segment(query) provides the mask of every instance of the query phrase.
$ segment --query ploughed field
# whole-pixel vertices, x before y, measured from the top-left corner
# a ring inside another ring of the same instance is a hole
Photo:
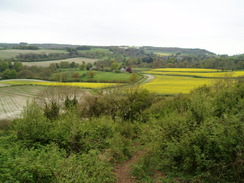
[[[205,84],[208,85],[212,84],[216,82],[220,79],[231,79],[239,77],[244,77],[244,71],[226,71],[224,72],[219,70],[213,69],[207,69],[177,68],[162,68],[158,69],[152,69],[148,71],[143,72],[154,76],[155,78],[149,82],[142,85],[144,87],[143,88],[147,89],[152,92],[158,94],[171,94],[184,93],[188,93],[195,88]]]
[[[80,64],[84,63],[82,62],[89,63],[93,63],[99,60],[97,59],[92,59],[80,57],[78,58],[72,58],[64,59],[56,60],[48,61],[44,61],[28,62],[23,62],[22,61],[23,65],[30,66],[38,66],[47,67],[51,64],[55,63],[66,62],[70,63],[74,62]]]
[[[17,117],[20,114],[28,99],[30,99],[37,95],[40,91],[42,91],[44,87],[42,86],[11,86],[9,87],[0,87],[0,120],[8,118],[8,119]]]
[[[109,87],[119,85],[121,84],[109,83],[85,83],[79,82],[81,83],[69,82],[65,83],[57,82],[52,82],[39,80],[27,79],[14,79],[12,80],[4,80],[0,81],[0,120],[3,119],[9,119],[14,118],[19,116],[23,108],[26,104],[27,100],[31,99],[37,95],[47,86],[73,86],[82,88],[86,88],[93,89]]]

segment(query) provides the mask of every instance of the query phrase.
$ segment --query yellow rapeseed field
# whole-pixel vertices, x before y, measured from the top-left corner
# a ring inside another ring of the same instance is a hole
[[[142,87],[149,90],[149,91],[160,94],[169,94],[184,93],[188,93],[195,88],[196,88],[202,85],[207,84],[207,85],[213,83],[215,79],[211,79],[195,78],[190,77],[174,76],[169,76],[157,75],[151,82],[143,84]]]
[[[214,69],[210,69],[194,68],[160,68],[158,69],[151,69],[154,71],[160,71],[175,72],[217,72],[221,70]]]
[[[244,71],[231,71],[221,72],[217,70],[211,69],[196,69],[174,68],[164,68],[160,69],[153,69],[149,71],[147,71],[145,72],[149,74],[160,75],[158,74],[162,75],[181,76],[197,77],[214,78],[233,77],[239,77],[244,76]]]
[[[205,84],[212,84],[218,80],[220,78],[228,78],[239,77],[244,76],[244,71],[231,71],[221,72],[220,70],[212,69],[178,68],[161,68],[159,69],[154,69],[147,71],[145,71],[145,73],[154,75],[156,77],[151,82],[143,84],[142,86],[152,92],[162,94],[188,93],[195,88]]]
[[[50,82],[46,81],[30,80],[3,80],[5,81],[0,81],[0,83],[11,85],[33,85],[50,86],[73,86],[85,88],[100,88],[114,86],[119,84],[113,83],[91,83],[85,82],[87,83],[80,82],[82,83],[75,82],[77,83],[71,82],[64,83],[58,82]]]
[[[148,74],[162,75],[181,76],[199,77],[214,78],[232,77],[237,77],[244,76],[244,71],[227,72],[213,72],[205,73],[201,72],[197,73],[196,71],[196,73],[190,72],[162,72],[151,70],[152,71],[147,71]]]

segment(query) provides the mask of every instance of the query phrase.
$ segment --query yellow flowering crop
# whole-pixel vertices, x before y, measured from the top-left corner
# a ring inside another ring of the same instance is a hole
[[[184,93],[188,93],[193,89],[205,84],[211,84],[216,79],[211,79],[197,78],[189,77],[173,76],[169,76],[157,75],[151,82],[143,84],[142,87],[149,90],[149,91],[160,94],[169,94]]]
[[[100,88],[112,86],[119,85],[115,83],[90,83],[86,82],[75,83],[69,82],[65,83],[57,82],[39,81],[35,80],[3,80],[5,81],[0,81],[0,83],[2,83],[12,85],[36,85],[53,86],[73,86],[87,88]]]
[[[149,71],[147,71],[145,72],[149,74],[162,75],[180,76],[198,77],[213,78],[234,77],[237,77],[244,76],[244,71],[235,71],[221,72],[217,72],[217,70],[214,71],[213,69],[186,69],[180,68],[182,69],[176,68],[169,68],[165,69],[153,69]]]
[[[111,83],[69,83],[71,82],[66,83],[50,82],[45,82],[35,83],[35,82],[32,84],[37,85],[53,86],[73,86],[77,87],[90,88],[100,88],[112,86],[117,84]]]
[[[158,69],[152,69],[152,70],[156,71],[160,71],[175,72],[216,72],[221,70],[214,69],[210,69],[194,68],[160,68]]]

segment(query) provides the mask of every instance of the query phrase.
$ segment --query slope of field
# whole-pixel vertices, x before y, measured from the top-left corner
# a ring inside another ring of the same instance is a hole
[[[206,69],[180,68],[163,68],[159,69],[154,69],[144,72],[150,74],[162,75],[181,76],[198,77],[209,78],[213,78],[232,77],[239,77],[244,76],[244,71],[222,71],[214,69]]]
[[[168,68],[164,69],[153,69],[149,71],[145,71],[145,73],[150,74],[155,76],[155,79],[154,79],[150,82],[143,84],[142,87],[147,89],[152,92],[160,94],[169,94],[184,93],[188,93],[195,88],[205,84],[209,85],[215,83],[218,79],[223,78],[228,78],[239,77],[244,76],[244,71],[226,72],[219,72],[218,70],[210,69],[194,69],[174,68]]]
[[[27,50],[11,49],[7,49],[5,50],[0,50],[0,59],[8,59],[18,56],[20,54],[25,54],[30,53],[39,54],[44,53],[48,54],[53,53],[69,53],[65,50],[61,50],[47,49],[31,50]]]
[[[160,68],[156,69],[151,69],[151,71],[160,72],[188,72],[186,73],[192,72],[197,73],[201,72],[199,73],[214,72],[220,72],[220,70],[216,69],[211,69],[195,68]]]
[[[0,81],[0,84],[12,85],[16,86],[17,85],[30,85],[47,86],[72,86],[84,88],[100,88],[109,87],[119,85],[121,84],[113,83],[98,83],[80,82],[64,82],[66,83],[58,82],[52,82],[39,80],[25,79],[13,79],[11,80],[4,80]]]
[[[193,89],[199,86],[206,84],[212,84],[214,81],[214,79],[210,79],[194,78],[190,77],[172,76],[167,76],[155,75],[155,79],[154,79],[150,82],[143,84],[142,87],[154,93],[161,94],[171,94],[184,93],[188,93]]]
[[[20,115],[21,112],[26,103],[27,100],[32,98],[38,94],[44,87],[40,86],[12,86],[10,87],[0,87],[0,119],[10,118],[14,118]]]
[[[215,55],[215,54],[209,51],[202,49],[196,49],[186,48],[170,47],[158,47],[146,46],[141,47],[143,48],[147,51],[156,53],[160,53],[173,54],[179,53],[183,55],[194,55],[198,54],[211,55]]]
[[[51,64],[53,63],[68,62],[70,63],[73,62],[80,64],[84,61],[86,63],[93,63],[97,61],[99,59],[80,58],[82,57],[78,58],[74,58],[66,59],[59,60],[47,61],[29,62],[23,62],[22,61],[23,65],[30,66],[40,66],[47,67]]]
[[[102,52],[107,53],[111,53],[109,49],[107,48],[92,48],[89,50],[77,50],[82,53],[83,52],[89,52],[93,53]]]
[[[124,73],[109,72],[97,71],[93,71],[95,75],[91,78],[87,73],[90,71],[82,71],[79,69],[61,69],[59,74],[62,73],[62,74],[66,73],[68,76],[68,81],[72,80],[72,74],[74,73],[78,73],[80,74],[80,78],[79,78],[81,82],[87,82],[85,81],[92,82],[98,82],[115,83],[124,83],[128,82],[129,78],[131,77],[131,73],[126,72]],[[57,73],[53,73],[51,77],[53,79],[51,80],[59,81],[54,77],[58,74]]]

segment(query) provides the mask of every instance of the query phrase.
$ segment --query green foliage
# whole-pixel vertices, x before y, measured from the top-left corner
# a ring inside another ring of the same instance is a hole
[[[51,125],[50,121],[45,117],[40,107],[34,102],[32,103],[27,103],[27,105],[24,109],[23,112],[23,117],[14,121],[13,124],[13,128],[17,133],[19,139],[23,139],[30,140],[36,142],[44,142],[48,140],[48,136],[49,136],[48,132]]]
[[[240,99],[239,93],[243,91],[238,91],[238,87],[237,90],[234,90],[231,88],[228,89],[220,91],[218,95],[215,97],[213,102],[216,104],[214,108],[214,114],[219,117],[223,115],[225,113],[230,113],[233,107],[237,104]]]
[[[64,104],[66,108],[70,108],[77,107],[78,101],[75,95],[73,99],[69,99],[68,95],[67,97],[66,95],[65,103]]]
[[[17,73],[15,70],[12,70],[8,69],[4,71],[3,74],[3,78],[6,79],[16,79]]]
[[[90,116],[94,116],[98,117],[105,114],[106,115],[110,115],[113,119],[120,118],[124,120],[125,121],[130,121],[141,120],[143,111],[149,107],[153,102],[153,96],[146,90],[135,87],[135,88],[122,89],[119,91],[114,90],[108,91],[107,92],[100,95],[94,96],[87,96],[85,99],[86,103],[82,110],[83,115]],[[120,95],[119,97],[117,92],[121,92],[121,97]]]
[[[59,115],[59,107],[56,102],[52,102],[51,105],[45,105],[44,111],[44,115],[49,119],[51,120],[56,119]]]
[[[22,118],[13,121],[11,128],[1,129],[0,134],[0,182],[115,182],[113,171],[114,163],[125,161],[133,155],[133,151],[140,145],[145,145],[145,152],[137,163],[133,167],[132,174],[143,182],[174,182],[178,180],[184,182],[241,182],[243,178],[243,148],[244,128],[243,124],[244,84],[240,81],[233,84],[228,83],[216,85],[212,87],[204,86],[193,91],[188,95],[182,95],[166,97],[157,97],[150,95],[148,91],[137,88],[115,89],[103,91],[94,95],[87,95],[80,100],[75,97],[77,93],[69,88],[65,89],[55,88],[48,90],[41,96],[42,106],[36,102],[28,103],[23,112]],[[160,177],[154,180],[160,173]]]
[[[85,153],[81,155],[77,154],[67,154],[64,150],[60,149],[57,145],[53,144],[45,146],[39,146],[39,148],[34,148],[28,149],[23,147],[16,141],[15,137],[11,136],[4,137],[0,137],[0,182],[37,182],[41,183],[50,182],[68,182],[72,183],[87,182],[99,182],[106,183],[114,181],[114,176],[115,175],[111,174],[112,166],[107,162],[99,157],[99,151],[90,151],[89,153]]]
[[[17,49],[26,50],[38,50],[39,48],[39,47],[32,45],[21,45],[13,47],[13,49]]]
[[[128,80],[130,81],[128,82],[132,84],[137,82],[139,77],[136,73],[132,73]]]
[[[91,47],[87,46],[80,46],[75,49],[79,50],[91,50]]]
[[[119,115],[122,119],[132,121],[136,120],[140,120],[143,110],[144,110],[150,106],[152,104],[153,100],[152,95],[151,97],[149,91],[135,88],[128,91],[127,96],[120,101],[119,106]]]
[[[97,74],[93,71],[89,71],[85,74],[89,77],[91,78],[95,78],[93,77]]]
[[[186,97],[178,97],[171,99],[165,100],[151,107],[152,115],[155,127],[151,127],[150,131],[156,131],[157,125],[161,132],[157,133],[156,137],[150,141],[150,146],[153,147],[144,157],[142,161],[134,166],[133,174],[139,176],[140,179],[144,180],[153,175],[154,170],[159,170],[165,173],[173,172],[175,177],[180,175],[188,182],[241,182],[243,179],[243,168],[242,159],[244,131],[243,127],[243,110],[240,106],[244,106],[243,99],[243,83],[236,86],[230,86],[226,85],[217,91],[213,88],[201,87]],[[170,175],[163,179],[168,180]],[[141,139],[145,139],[144,134]],[[177,98],[178,102],[173,100]]]
[[[18,72],[22,70],[23,66],[22,62],[14,62],[13,67],[13,68]]]
[[[66,47],[67,53],[68,51],[70,55],[77,55],[78,54],[78,50],[76,48],[72,48],[68,47],[67,49]]]
[[[0,72],[2,72],[10,68],[10,66],[8,62],[0,62]]]

